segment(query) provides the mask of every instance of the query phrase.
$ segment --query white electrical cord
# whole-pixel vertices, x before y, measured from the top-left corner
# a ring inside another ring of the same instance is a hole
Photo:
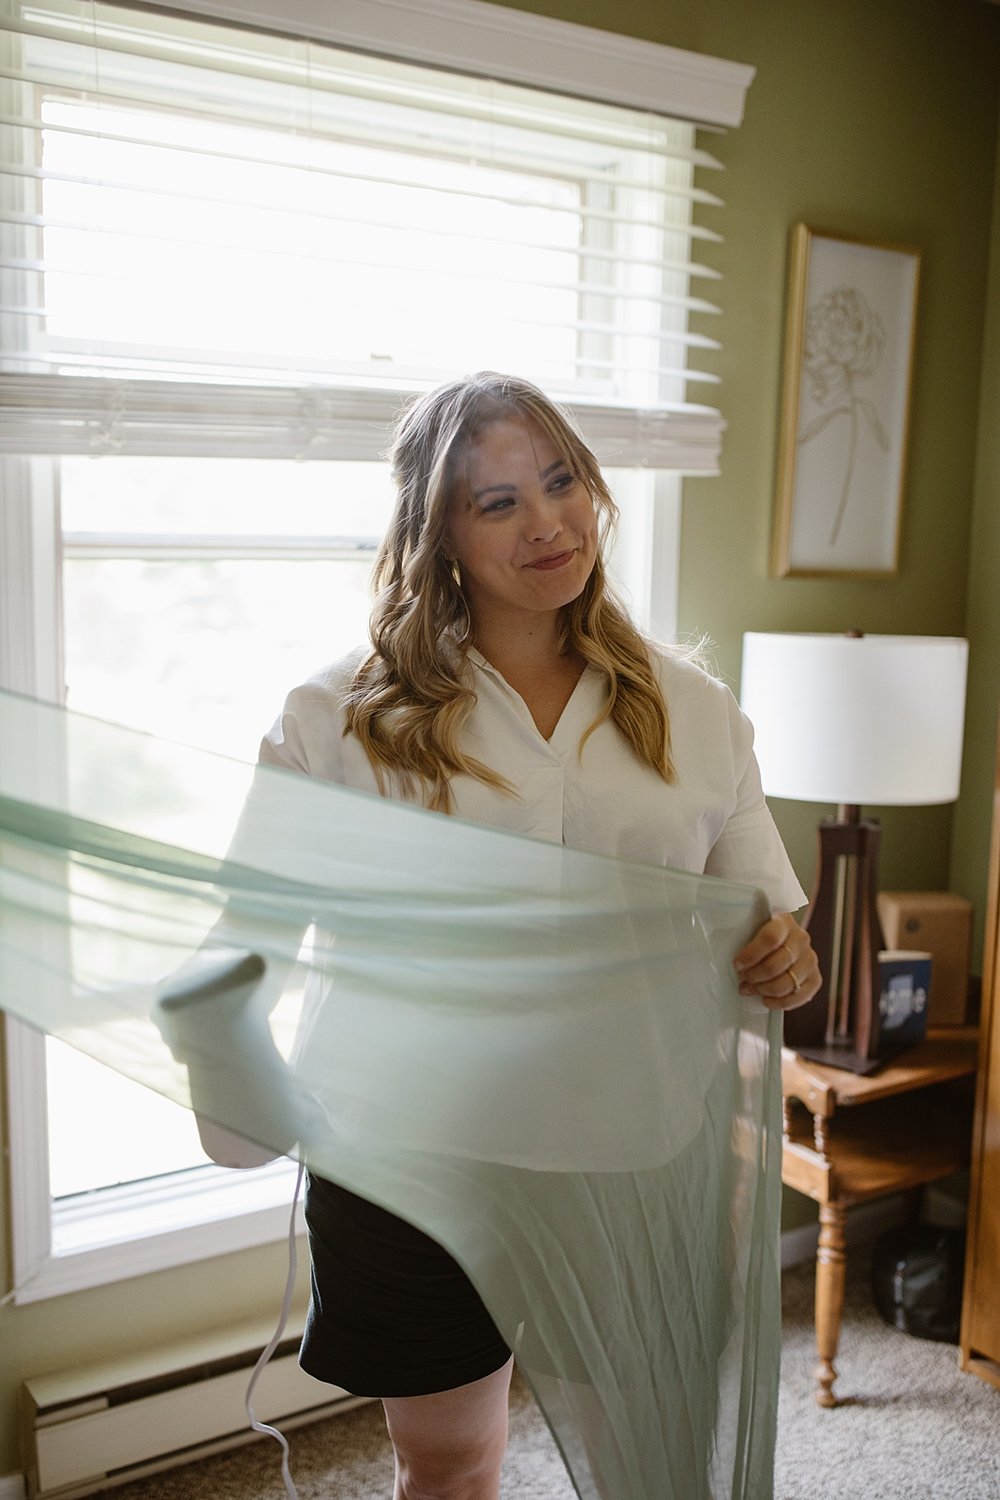
[[[289,1254],[289,1266],[284,1297],[277,1327],[270,1341],[259,1357],[251,1376],[245,1396],[245,1407],[251,1428],[256,1432],[273,1437],[282,1446],[282,1475],[288,1500],[300,1500],[289,1470],[289,1446],[286,1438],[278,1429],[258,1420],[252,1406],[252,1396],[257,1381],[281,1340],[290,1312],[297,1269],[296,1226],[296,1211],[305,1170],[304,1164],[300,1161],[292,1203],[288,1236]]]
[[[291,1207],[288,1240],[289,1265],[284,1296],[277,1327],[270,1341],[261,1354],[252,1372],[245,1396],[245,1407],[251,1428],[256,1432],[273,1437],[282,1447],[282,1475],[288,1500],[301,1500],[289,1471],[289,1446],[286,1438],[278,1429],[258,1420],[252,1408],[252,1394],[258,1380],[281,1340],[290,1312],[297,1270],[296,1213],[305,1171],[304,1163],[300,1162]],[[35,1279],[38,1271],[34,1271],[0,1297],[0,1310],[12,1303],[24,1288]]]

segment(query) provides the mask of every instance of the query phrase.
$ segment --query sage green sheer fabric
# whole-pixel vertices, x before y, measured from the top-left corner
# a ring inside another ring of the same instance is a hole
[[[148,1086],[276,1150],[304,1156],[311,1168],[407,1218],[441,1242],[470,1274],[531,1383],[582,1500],[766,1500],[770,1497],[780,1332],[777,1255],[780,1018],[736,992],[730,959],[766,914],[760,893],[717,880],[622,862],[497,832],[280,771],[244,765],[0,693],[0,1006]]]

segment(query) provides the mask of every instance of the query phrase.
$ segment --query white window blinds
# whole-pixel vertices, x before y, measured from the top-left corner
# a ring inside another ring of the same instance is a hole
[[[79,0],[3,0],[0,69],[0,276],[0,451],[10,453],[112,453],[376,458],[388,422],[406,395],[468,370],[490,366],[527,376],[577,410],[606,462],[714,472],[722,427],[704,354],[716,347],[716,273],[702,256],[720,236],[720,198],[702,184],[717,177],[718,162],[695,141],[695,126],[660,115],[167,13]]]

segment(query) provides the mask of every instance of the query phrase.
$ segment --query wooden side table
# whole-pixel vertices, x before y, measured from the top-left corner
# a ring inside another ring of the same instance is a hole
[[[816,1272],[817,1403],[828,1408],[838,1404],[833,1390],[842,1316],[846,1265],[846,1211],[850,1206],[896,1192],[917,1189],[966,1165],[970,1156],[972,1091],[969,1082],[976,1071],[977,1035],[975,1028],[931,1029],[926,1040],[870,1076],[860,1076],[803,1059],[787,1048],[782,1053],[784,1114],[782,1182],[819,1202],[820,1232]]]

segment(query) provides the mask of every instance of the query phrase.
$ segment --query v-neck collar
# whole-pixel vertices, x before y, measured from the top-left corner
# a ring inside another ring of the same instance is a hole
[[[493,679],[509,698],[519,717],[539,742],[558,755],[577,750],[583,732],[599,711],[599,705],[594,703],[595,691],[603,681],[602,675],[590,663],[586,664],[571,693],[550,736],[546,739],[539,730],[524,699],[508,682],[501,672],[475,648],[470,648],[467,653],[468,659]]]

